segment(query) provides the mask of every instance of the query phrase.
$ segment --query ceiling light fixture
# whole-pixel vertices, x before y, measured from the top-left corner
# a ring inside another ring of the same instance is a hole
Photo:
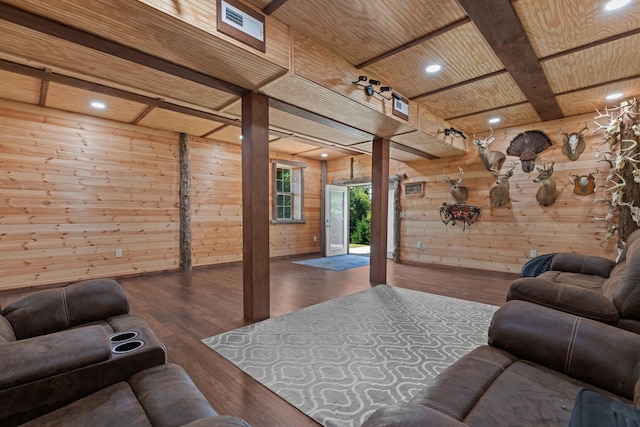
[[[489,123],[494,124],[500,122],[501,119],[497,117],[493,117],[495,118],[490,118],[488,121]]]
[[[381,92],[392,92],[392,86],[381,86],[381,82],[377,80],[373,79],[369,79],[366,75],[360,75],[357,80],[351,83],[361,87],[362,87],[366,95],[370,97],[376,94],[383,98],[387,100],[391,100],[391,97],[384,96]],[[379,86],[378,90],[373,86]],[[367,84],[361,82],[369,82]]]
[[[613,93],[608,95],[607,95],[605,99],[609,100],[613,100],[618,99],[624,96],[623,95],[622,93]]]
[[[327,158],[329,155],[326,153],[321,153],[321,157],[323,158]]]
[[[623,7],[627,5],[632,1],[630,0],[612,0],[608,2],[607,2],[604,8],[604,9],[609,11],[616,10]]]
[[[106,108],[106,104],[102,102],[96,101],[92,101],[90,104],[92,108],[97,109],[104,109]]]
[[[426,72],[429,73],[435,73],[441,70],[441,65],[435,64],[433,64],[426,67]]]

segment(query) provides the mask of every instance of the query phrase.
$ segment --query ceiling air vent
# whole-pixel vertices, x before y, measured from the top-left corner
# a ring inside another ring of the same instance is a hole
[[[264,23],[224,1],[222,1],[222,21],[227,24],[255,39],[264,42]]]

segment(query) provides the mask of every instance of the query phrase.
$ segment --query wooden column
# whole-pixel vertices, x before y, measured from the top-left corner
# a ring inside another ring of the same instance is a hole
[[[270,317],[269,248],[269,164],[268,97],[254,92],[242,96],[242,174],[243,250],[243,287],[244,317],[248,320],[256,322]]]
[[[375,285],[380,284],[385,284],[387,280],[387,255],[387,234],[388,210],[389,165],[390,141],[387,139],[375,137],[373,141],[372,162],[372,195],[371,218],[371,238],[370,271],[370,282]]]
[[[191,186],[190,163],[190,154],[189,135],[185,133],[180,133],[179,142],[180,183],[180,194],[179,192],[180,203],[180,272],[192,272],[192,255],[191,210]]]
[[[635,136],[633,126],[639,122],[637,104],[632,104],[629,108],[629,112],[623,116],[620,125],[620,151],[626,152],[629,157],[633,158],[640,153],[640,148],[638,145],[639,137]],[[631,161],[627,161],[619,174],[627,184],[624,188],[623,195],[621,201],[636,206],[640,206],[640,187],[634,181],[633,173],[635,166]],[[630,234],[639,228],[633,219],[631,213],[631,207],[626,204],[619,206],[618,237],[618,245],[621,247],[627,240]]]
[[[326,204],[325,197],[327,197],[326,191],[327,179],[327,160],[321,160],[321,187],[320,191],[321,195],[320,200],[322,201],[320,208],[321,213],[320,218],[320,230],[319,234],[320,238],[320,253],[322,257],[326,256],[326,252],[327,242],[326,243],[327,236],[326,229],[325,225],[327,212],[325,208]]]

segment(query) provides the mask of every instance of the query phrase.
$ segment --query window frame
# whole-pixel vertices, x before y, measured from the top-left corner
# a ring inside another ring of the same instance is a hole
[[[304,216],[304,170],[306,167],[306,163],[277,159],[272,159],[272,223],[277,224],[302,224],[306,223]],[[291,218],[278,218],[278,195],[291,195]],[[290,192],[282,192],[278,191],[278,169],[287,169],[291,170]]]

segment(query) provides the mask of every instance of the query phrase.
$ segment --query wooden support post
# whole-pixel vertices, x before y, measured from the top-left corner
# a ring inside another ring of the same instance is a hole
[[[180,192],[179,194],[180,202],[179,206],[180,210],[180,272],[192,272],[192,255],[191,210],[191,186],[190,163],[190,156],[189,135],[185,133],[180,133],[179,144],[180,182]]]
[[[390,140],[377,137],[373,140],[372,163],[372,196],[371,219],[371,242],[370,265],[370,282],[375,285],[380,284],[385,284],[387,280],[387,233],[388,211],[389,167]]]
[[[270,317],[269,246],[269,130],[268,97],[252,92],[243,96],[242,101],[242,191],[243,233],[243,286],[244,318],[256,322]]]
[[[624,188],[622,200],[624,204],[619,207],[618,236],[618,246],[622,247],[627,240],[630,234],[639,228],[633,219],[631,213],[631,208],[628,204],[640,205],[640,187],[634,181],[633,173],[635,166],[631,161],[627,161],[619,174],[627,184]],[[638,146],[639,137],[635,136],[633,126],[639,122],[638,117],[638,109],[637,104],[632,104],[629,108],[629,112],[623,116],[620,125],[620,150],[627,152],[627,156],[633,158],[640,153],[640,146]]]
[[[325,225],[327,213],[325,207],[326,203],[322,202],[321,205],[320,228],[320,253],[322,257],[326,256],[326,249],[327,245],[326,240],[328,238]],[[326,192],[327,180],[327,160],[321,160],[321,187],[320,191],[321,195],[320,201],[324,201],[327,196]]]

